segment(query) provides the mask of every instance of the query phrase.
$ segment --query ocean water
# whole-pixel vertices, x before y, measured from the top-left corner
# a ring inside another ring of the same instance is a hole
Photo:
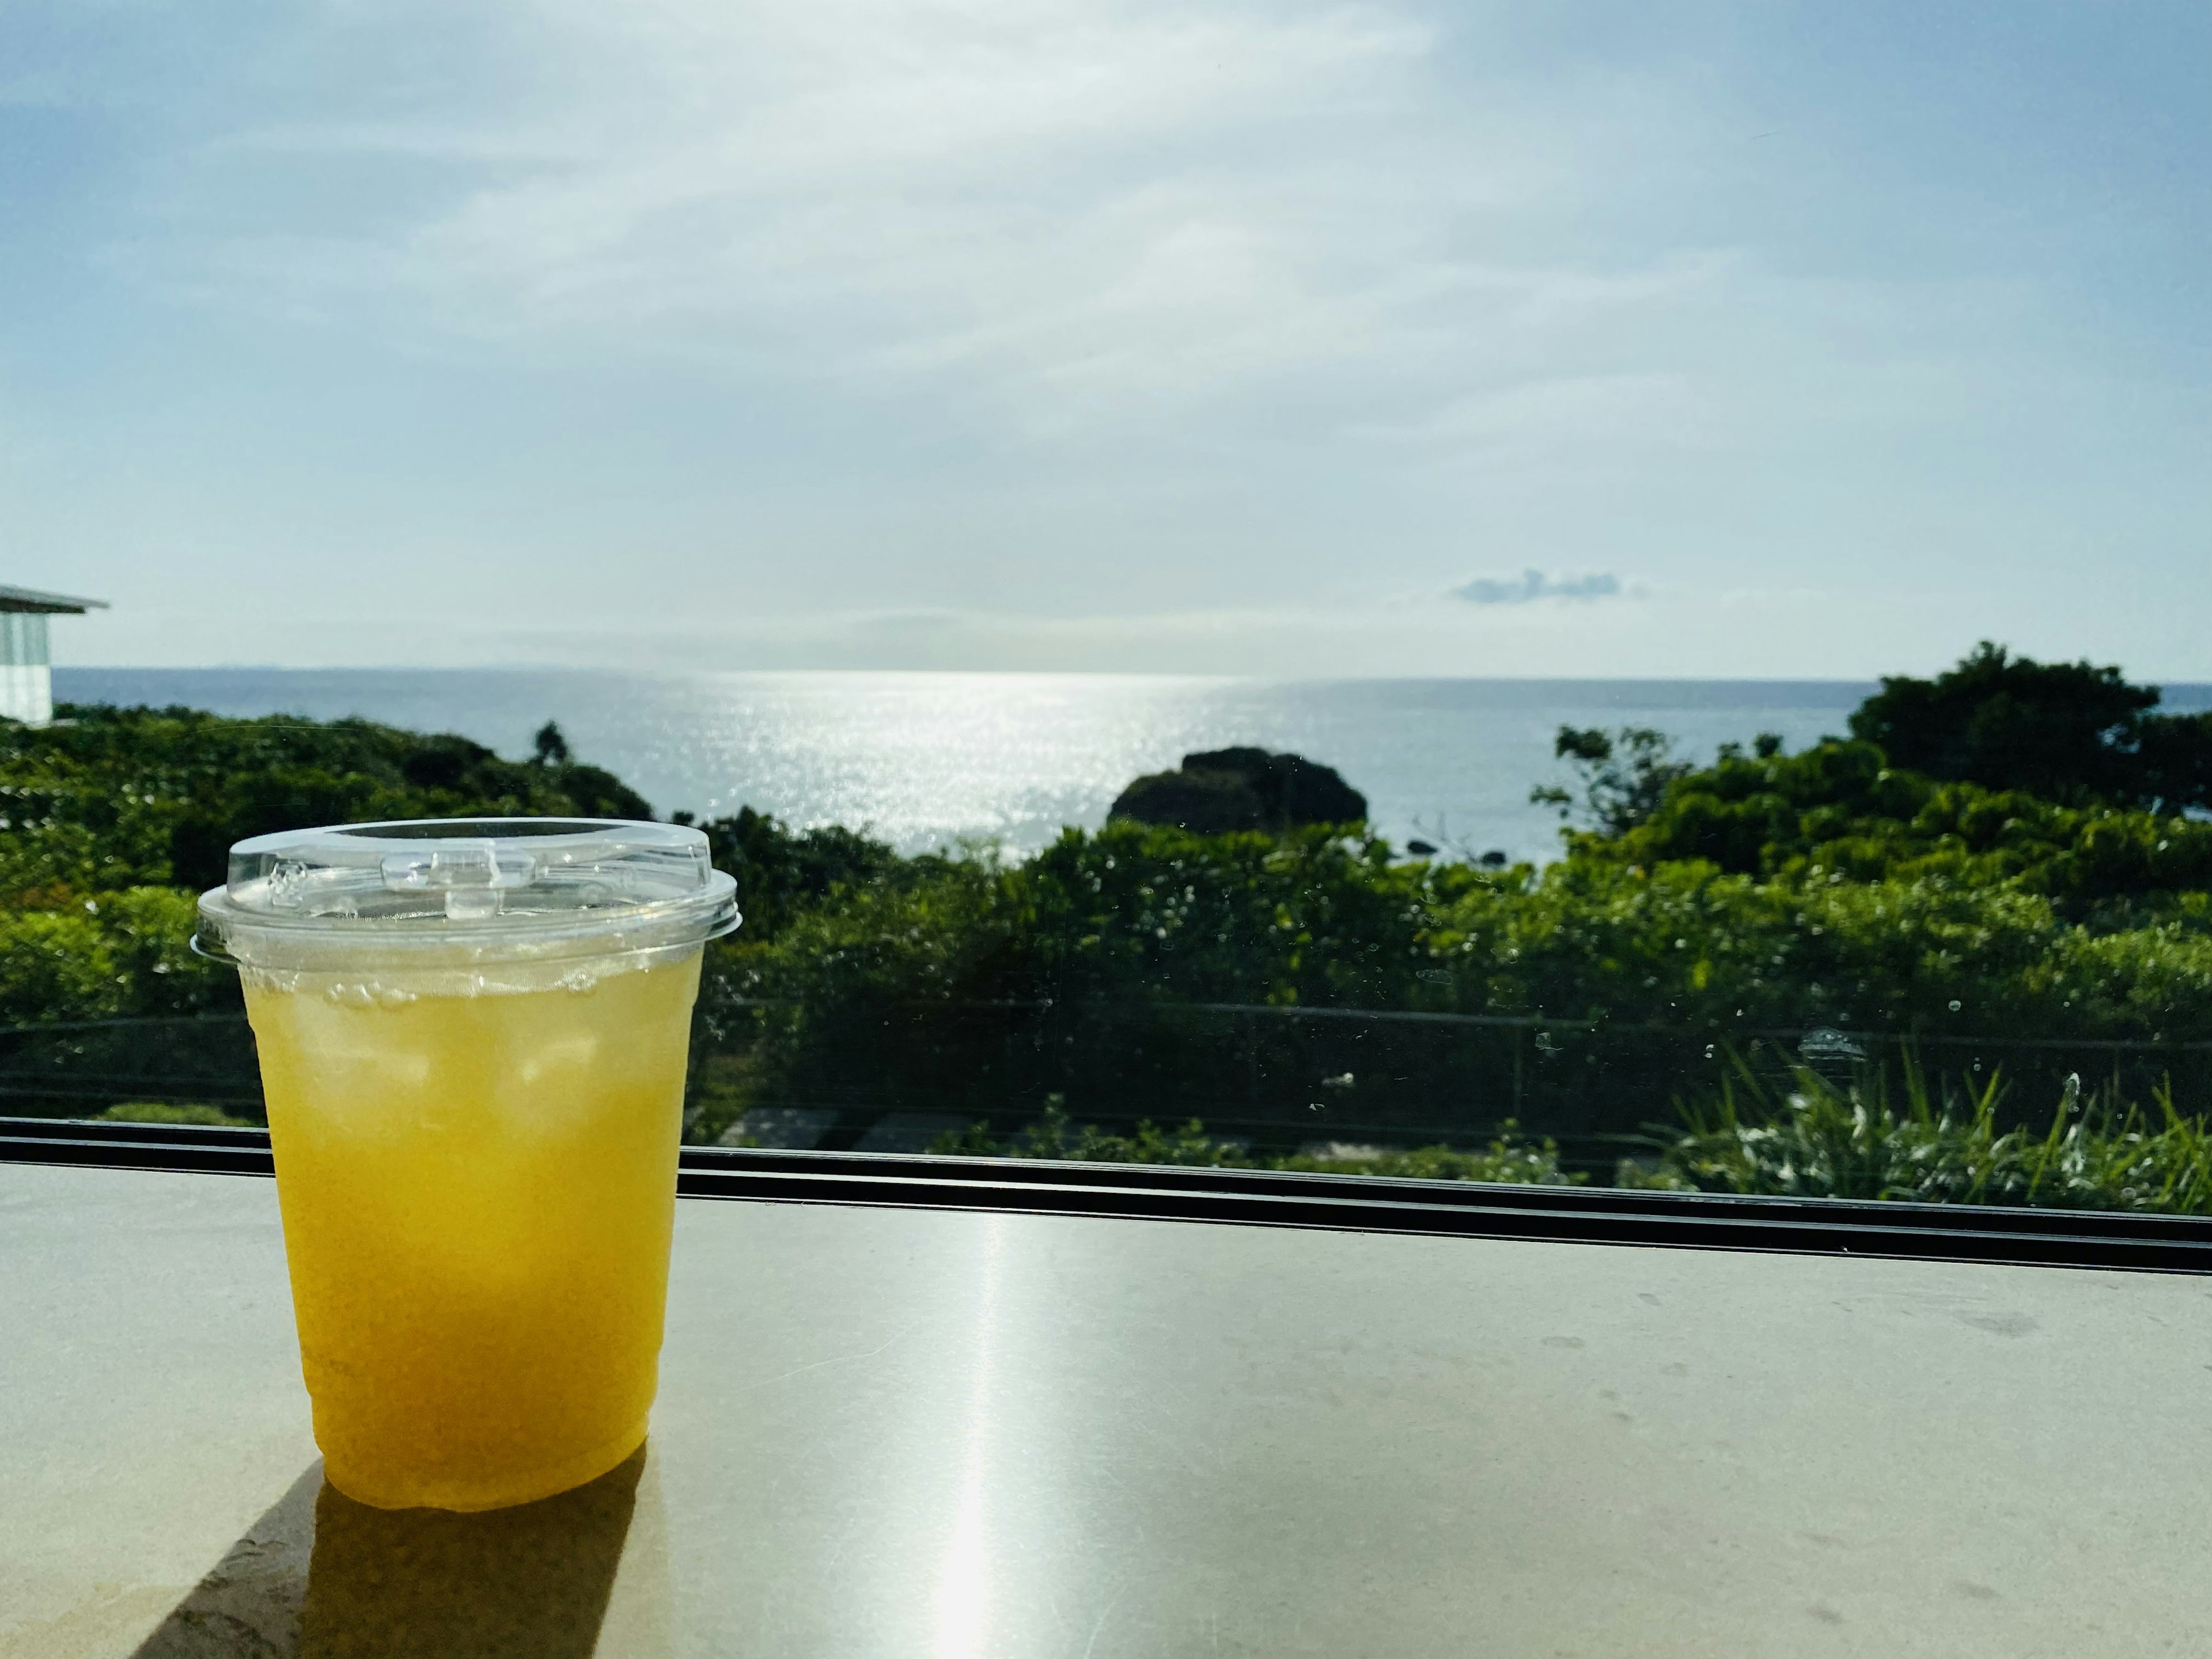
[[[1335,767],[1369,799],[1372,820],[1395,843],[1417,836],[1455,850],[1543,860],[1557,850],[1557,816],[1528,803],[1531,786],[1565,776],[1551,750],[1558,726],[1641,725],[1666,731],[1690,757],[1709,758],[1720,743],[1773,731],[1792,749],[1837,732],[1872,684],[1843,682],[1432,680],[1269,681],[1105,675],[918,672],[626,673],[545,670],[56,669],[57,700],[189,705],[228,714],[355,715],[416,729],[458,732],[512,757],[526,755],[538,726],[557,720],[578,757],[609,768],[645,794],[657,810],[723,815],[747,804],[798,827],[838,823],[867,830],[909,851],[980,836],[1024,851],[1051,840],[1063,825],[1098,826],[1117,792],[1139,774],[1174,767],[1184,752],[1241,743],[1294,751]],[[2168,688],[2167,708],[2212,708],[2212,687]]]

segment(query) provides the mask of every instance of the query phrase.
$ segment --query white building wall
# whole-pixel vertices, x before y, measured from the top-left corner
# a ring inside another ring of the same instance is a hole
[[[47,616],[41,612],[0,612],[0,716],[33,725],[46,725],[52,720],[52,708]]]

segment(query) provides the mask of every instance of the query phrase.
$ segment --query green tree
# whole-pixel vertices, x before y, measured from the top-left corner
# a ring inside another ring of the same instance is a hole
[[[544,766],[569,764],[573,757],[566,737],[556,722],[549,720],[533,736],[533,758],[536,763]]]
[[[68,723],[42,729],[0,727],[0,812],[10,834],[0,851],[0,893],[58,882],[83,893],[144,884],[206,888],[224,879],[229,845],[254,834],[313,824],[396,818],[501,815],[651,817],[649,804],[605,769],[567,761],[511,762],[458,734],[419,734],[358,720],[229,719],[185,708],[153,708],[67,705]]]
[[[1850,718],[1853,736],[1879,745],[1891,763],[1941,779],[2021,791],[2069,805],[2100,801],[2173,812],[2212,803],[2212,719],[2153,714],[2162,695],[2157,688],[2130,684],[2117,666],[2035,661],[1985,641],[1956,665],[1930,680],[1892,676]]]
[[[699,822],[689,812],[674,813],[673,822],[697,826],[707,836],[714,865],[736,878],[744,919],[743,941],[749,945],[772,941],[801,912],[819,906],[838,890],[885,878],[909,866],[888,846],[861,833],[836,825],[797,831],[747,805],[733,816]]]
[[[65,721],[44,729],[0,723],[0,1023],[188,1013],[236,1005],[236,977],[188,951],[196,892],[223,881],[231,843],[266,830],[391,818],[502,816],[650,817],[650,805],[610,773],[544,750],[537,762],[513,763],[459,735],[415,733],[356,720],[229,719],[185,708],[129,708],[64,706]]]
[[[1581,813],[1601,834],[1618,836],[1644,822],[1659,806],[1671,784],[1692,771],[1691,764],[1674,757],[1671,738],[1655,728],[1631,726],[1609,734],[1599,728],[1583,729],[1562,725],[1555,737],[1554,757],[1571,762],[1577,775],[1576,788],[1541,785],[1531,790],[1531,803],[1557,807],[1564,822]]]

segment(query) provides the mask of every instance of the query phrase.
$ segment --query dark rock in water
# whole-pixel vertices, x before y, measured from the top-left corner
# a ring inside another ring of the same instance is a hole
[[[1364,822],[1367,815],[1366,797],[1346,784],[1336,769],[1290,753],[1275,754],[1255,748],[1232,748],[1185,755],[1182,768],[1186,775],[1205,772],[1223,773],[1241,776],[1260,798],[1269,824],[1289,826]]]
[[[1423,839],[1414,838],[1407,842],[1405,850],[1410,856],[1423,857],[1432,856],[1439,850],[1435,845]]]
[[[1241,777],[1227,773],[1187,773],[1177,771],[1142,775],[1126,788],[1112,805],[1109,816],[1146,823],[1179,827],[1200,833],[1216,834],[1263,827],[1264,809],[1259,795]]]
[[[1150,775],[1134,781],[1112,805],[1110,817],[1213,834],[1244,830],[1277,830],[1310,824],[1358,823],[1366,818],[1367,801],[1332,769],[1297,756],[1242,747],[1186,755],[1179,770]]]

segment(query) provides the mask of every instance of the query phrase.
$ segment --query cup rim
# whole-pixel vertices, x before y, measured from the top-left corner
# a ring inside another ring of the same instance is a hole
[[[734,878],[711,866],[705,835],[694,827],[647,820],[511,817],[387,820],[272,832],[234,844],[227,883],[200,896],[192,947],[198,954],[247,965],[307,951],[331,963],[358,961],[394,951],[413,957],[427,951],[546,957],[699,943],[739,926]]]

